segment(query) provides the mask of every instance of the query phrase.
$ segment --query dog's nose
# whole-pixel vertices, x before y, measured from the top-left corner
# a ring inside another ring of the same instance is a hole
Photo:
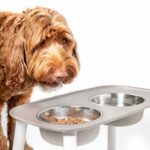
[[[55,78],[60,81],[64,78],[67,77],[67,72],[62,70],[56,70],[54,73]]]

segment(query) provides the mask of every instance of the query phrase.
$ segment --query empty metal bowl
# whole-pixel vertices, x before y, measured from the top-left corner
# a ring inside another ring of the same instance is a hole
[[[125,107],[129,106],[130,107],[138,105],[144,102],[144,99],[141,97],[133,95],[122,93],[107,93],[109,94],[104,94],[96,95],[90,98],[90,101],[95,104],[104,106],[121,107]],[[141,120],[144,111],[140,111],[136,113],[131,115],[110,123],[107,125],[118,126],[125,126],[134,124]]]
[[[94,97],[90,98],[90,101],[96,104],[103,105],[112,106],[123,107],[128,106],[132,106],[140,104],[144,102],[144,99],[140,97],[133,95],[122,93],[112,93],[108,94],[105,94],[93,96]]]
[[[86,107],[74,106],[58,106],[56,107],[49,108],[47,109],[42,111],[37,115],[38,119],[39,119],[45,122],[55,125],[64,125],[68,127],[72,125],[77,125],[75,124],[82,125],[83,123],[87,123],[97,119],[97,118],[101,117],[101,112],[97,111],[97,110]],[[98,136],[99,132],[100,126],[96,126],[89,129],[78,131],[77,136],[77,144],[80,145],[86,144],[92,141]],[[63,132],[59,132],[42,129],[40,129],[41,135],[46,141],[50,143],[55,145],[62,146],[63,144]],[[83,120],[83,122],[79,123],[70,123],[68,124],[64,122],[59,124],[59,120],[57,124],[57,120],[68,119],[66,118],[79,119],[79,118]],[[53,122],[53,118],[57,119],[56,120],[56,122]],[[52,120],[50,119],[48,118],[52,118]]]

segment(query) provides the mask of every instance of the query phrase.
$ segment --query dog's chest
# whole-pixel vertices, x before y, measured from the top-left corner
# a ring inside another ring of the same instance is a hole
[[[12,97],[20,95],[24,95],[30,92],[32,89],[31,87],[25,87],[21,89],[9,89],[8,87],[4,86],[0,86],[0,100],[4,101],[5,102],[6,102],[12,98]]]

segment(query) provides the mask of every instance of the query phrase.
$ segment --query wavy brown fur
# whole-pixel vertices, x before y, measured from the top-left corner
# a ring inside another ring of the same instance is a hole
[[[65,84],[71,82],[76,76],[78,72],[79,68],[79,63],[78,56],[76,50],[76,43],[74,38],[70,30],[64,17],[54,10],[48,8],[36,7],[37,8],[27,10],[22,13],[0,12],[0,113],[2,110],[4,102],[8,104],[8,111],[15,106],[29,102],[32,91],[33,86],[37,83],[45,84],[51,86],[56,86],[61,83]],[[8,115],[8,139],[10,143],[9,150],[12,150],[13,139],[14,133],[15,124],[15,120]],[[0,150],[7,150],[6,139],[3,134],[2,129],[0,125]],[[33,149],[26,145],[25,148],[27,150]]]

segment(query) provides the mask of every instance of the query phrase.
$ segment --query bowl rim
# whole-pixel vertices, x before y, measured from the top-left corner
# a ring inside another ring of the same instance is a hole
[[[93,95],[88,98],[89,103],[92,103],[94,105],[106,107],[112,107],[115,108],[113,107],[122,108],[131,107],[135,106],[140,105],[147,101],[146,99],[142,97],[135,94],[133,94],[122,92],[109,92],[111,93],[104,93]],[[99,104],[95,102],[92,102],[93,97],[97,97],[101,95],[108,95],[108,94],[112,95],[110,94],[123,94],[131,96],[137,97],[143,100],[142,101],[142,102],[139,103],[134,105],[121,106],[117,105],[102,104],[101,103]]]
[[[103,112],[97,109],[90,107],[86,106],[74,105],[55,105],[57,106],[48,107],[38,112],[36,116],[37,119],[48,124],[56,126],[60,125],[61,126],[70,126],[68,127],[72,126],[76,126],[90,123],[97,120],[98,119],[102,118],[103,116]],[[44,121],[44,120],[40,118],[40,115],[44,112],[48,110],[58,108],[56,107],[60,108],[71,107],[82,108],[86,108],[90,110],[93,110],[99,113],[99,116],[95,119],[84,123],[78,124],[58,124],[50,123],[46,121]]]

